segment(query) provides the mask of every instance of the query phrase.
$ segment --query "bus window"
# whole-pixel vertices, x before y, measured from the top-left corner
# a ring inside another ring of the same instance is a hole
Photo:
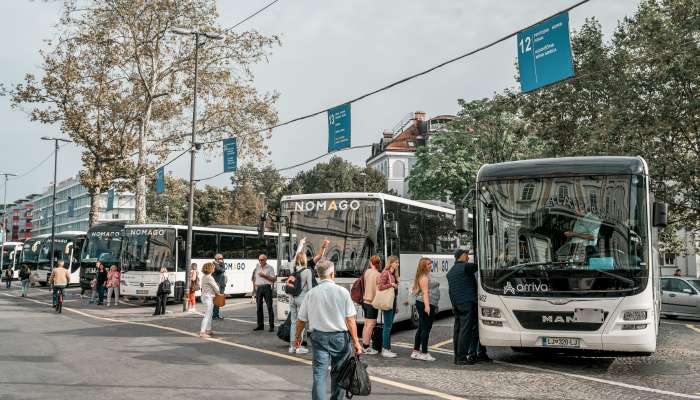
[[[213,259],[216,253],[216,234],[202,233],[194,233],[192,248],[192,258],[207,259]]]
[[[267,245],[265,239],[260,239],[256,236],[250,235],[245,236],[245,250],[246,258],[252,259],[257,257],[262,254],[267,254]],[[271,258],[268,254],[268,259]]]
[[[223,235],[219,235],[219,251],[225,259],[244,259],[244,241],[243,236]]]
[[[267,255],[269,259],[277,259],[277,241],[275,237],[268,237],[266,238],[267,242],[267,251],[266,255]]]

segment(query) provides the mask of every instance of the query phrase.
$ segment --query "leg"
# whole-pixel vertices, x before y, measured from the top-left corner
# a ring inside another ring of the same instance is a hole
[[[106,305],[109,306],[110,306],[113,292],[113,287],[108,287],[107,290],[107,294]]]
[[[266,285],[265,288],[265,301],[267,306],[269,325],[269,329],[273,329],[275,324],[274,321],[274,311],[273,306],[272,289],[271,285]]]
[[[311,335],[311,339],[313,346],[313,361],[312,365],[313,375],[312,398],[314,400],[321,400],[325,399],[327,370],[331,360],[331,356],[327,349],[329,341],[327,335],[319,332]]]
[[[162,303],[161,307],[162,309],[162,313],[164,314],[166,313],[166,309],[167,303],[168,293],[164,293],[162,296]]]
[[[290,310],[290,319],[291,323],[290,328],[290,347],[294,346],[296,339],[296,329],[295,329],[297,318],[297,312],[296,297],[291,299],[289,304]]]
[[[430,314],[426,316],[426,321],[424,327],[424,331],[421,338],[421,348],[423,353],[428,353],[428,345],[430,333],[432,326],[435,314],[436,314],[434,306],[430,305]]]
[[[454,358],[455,362],[465,361],[468,354],[469,344],[469,335],[467,323],[468,314],[465,305],[454,305],[455,317],[455,323],[453,333],[453,338]]]
[[[120,289],[120,288],[121,287],[118,286],[114,287],[114,295],[115,305],[119,305]]]
[[[352,350],[350,346],[349,338],[347,333],[335,333],[330,338],[329,346],[331,353],[331,393],[330,400],[338,400],[342,398],[341,393],[341,389],[338,384],[338,374],[337,372],[338,366],[342,365],[351,354]]]
[[[264,328],[263,310],[262,306],[263,298],[261,291],[262,291],[262,287],[257,287],[256,298],[257,320],[257,327],[261,329]]]
[[[213,303],[213,299],[207,296],[207,298],[202,298],[202,301],[205,306],[205,310],[200,329],[200,333],[205,333],[211,330],[212,325]]]
[[[55,307],[57,303],[57,299],[58,289],[56,286],[54,286],[52,292],[53,296],[53,300],[52,303],[54,307]]]
[[[418,327],[415,334],[414,341],[414,346],[413,351],[419,351],[420,347],[422,334],[424,327],[426,316],[423,303],[417,300],[415,306],[417,310],[419,317],[419,322]]]
[[[103,304],[104,302],[104,289],[105,289],[104,285],[99,285],[98,288],[98,304]]]
[[[383,322],[384,320],[382,340],[383,341],[382,346],[383,349],[391,350],[391,330],[393,325],[394,315],[395,314],[393,309],[388,310],[384,310],[383,313]]]

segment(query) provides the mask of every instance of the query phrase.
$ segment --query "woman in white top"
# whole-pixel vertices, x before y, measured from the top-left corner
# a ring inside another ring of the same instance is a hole
[[[202,267],[201,294],[201,301],[205,308],[204,315],[200,329],[200,337],[205,338],[209,338],[213,334],[212,329],[213,301],[216,294],[219,293],[219,286],[211,275],[214,270],[214,264],[210,262],[204,264]]]

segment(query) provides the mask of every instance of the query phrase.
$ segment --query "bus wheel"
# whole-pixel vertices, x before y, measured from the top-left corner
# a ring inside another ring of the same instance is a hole
[[[411,309],[411,317],[408,322],[409,322],[410,326],[414,329],[418,328],[419,322],[419,314],[414,304]]]

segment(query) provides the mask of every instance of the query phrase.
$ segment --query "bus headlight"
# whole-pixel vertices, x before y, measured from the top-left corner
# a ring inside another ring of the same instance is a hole
[[[626,321],[639,321],[646,320],[647,318],[647,311],[643,310],[632,310],[628,311],[623,312],[623,320]]]
[[[481,309],[481,313],[483,317],[492,318],[501,318],[501,314],[500,309],[491,307],[482,307]]]
[[[483,320],[482,319],[482,323],[485,325],[490,326],[501,327],[503,326],[503,322],[501,321]]]
[[[622,326],[622,330],[639,330],[646,329],[647,325],[648,324],[625,324]]]

